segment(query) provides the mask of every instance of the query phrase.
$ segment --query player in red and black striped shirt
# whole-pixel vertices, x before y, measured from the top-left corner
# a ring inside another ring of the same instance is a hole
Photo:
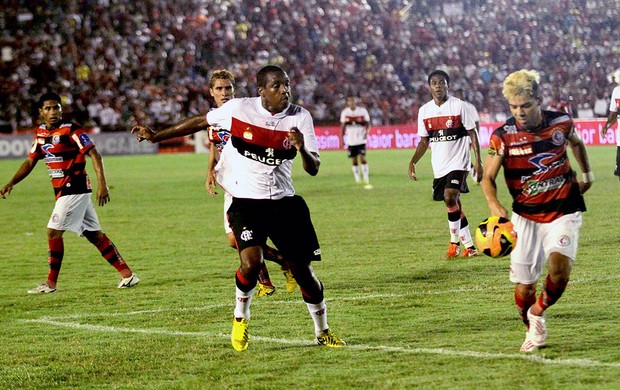
[[[27,292],[34,294],[55,292],[64,252],[63,234],[67,229],[84,236],[95,245],[105,259],[119,271],[121,278],[118,288],[134,287],[139,281],[138,277],[133,273],[110,240],[102,231],[91,198],[92,188],[85,168],[86,154],[91,157],[93,167],[99,183],[96,194],[98,205],[103,206],[110,200],[102,158],[87,134],[76,124],[62,122],[61,98],[56,93],[50,92],[41,96],[38,103],[40,119],[42,123],[36,131],[34,142],[28,156],[9,183],[0,189],[0,197],[5,198],[12,190],[14,186],[30,174],[39,160],[44,160],[56,195],[56,203],[47,227],[49,250],[49,271],[47,281],[39,286]]]
[[[591,187],[593,179],[585,146],[575,131],[572,120],[568,114],[541,110],[538,72],[521,70],[509,75],[504,82],[504,93],[513,116],[492,134],[482,182],[483,189],[491,214],[507,218],[509,213],[497,198],[496,178],[502,166],[507,185],[513,199],[511,219],[518,234],[518,243],[511,254],[510,279],[515,285],[515,300],[522,320],[528,328],[525,340],[521,347],[521,352],[532,352],[545,345],[547,333],[543,312],[558,300],[566,288],[575,259],[578,245],[579,230],[585,205],[582,194]],[[579,181],[571,167],[567,151],[569,146],[583,173],[583,180]],[[546,262],[548,271],[540,296],[536,300],[536,285]]]

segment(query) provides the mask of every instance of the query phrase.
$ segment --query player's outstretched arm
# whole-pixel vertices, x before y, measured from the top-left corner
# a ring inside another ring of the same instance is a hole
[[[142,126],[136,126],[131,129],[131,133],[136,135],[137,140],[140,142],[144,140],[154,143],[173,138],[192,134],[202,130],[206,130],[209,125],[204,115],[197,115],[183,120],[167,128],[160,131],[156,131],[148,127]]]
[[[27,158],[22,164],[13,177],[5,186],[0,189],[0,198],[5,199],[7,194],[8,195],[11,193],[14,186],[28,176],[32,171],[37,164],[37,160]]]

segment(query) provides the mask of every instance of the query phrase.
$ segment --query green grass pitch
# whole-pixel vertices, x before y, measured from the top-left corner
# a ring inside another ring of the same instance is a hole
[[[613,175],[615,147],[590,147],[589,151],[596,180],[586,199],[588,207],[581,232],[579,252],[571,283],[558,304],[547,311],[548,347],[528,357],[518,352],[525,331],[518,318],[508,277],[508,260],[483,257],[448,261],[443,258],[449,240],[445,206],[431,200],[430,154],[418,164],[420,182],[411,182],[406,171],[412,150],[368,151],[373,191],[355,185],[345,151],[323,153],[321,170],[316,178],[302,172],[300,160],[295,162],[294,179],[297,192],[307,200],[322,246],[323,260],[314,266],[325,287],[330,327],[350,345],[341,351],[313,346],[313,324],[298,291],[289,295],[284,289],[284,279],[275,264],[268,263],[277,290],[274,296],[253,299],[249,349],[244,354],[233,351],[229,338],[234,297],[234,273],[238,265],[237,253],[227,246],[222,224],[222,194],[210,198],[204,187],[207,156],[186,154],[128,157],[104,157],[112,202],[97,210],[103,228],[142,280],[138,288],[117,290],[118,275],[86,240],[68,231],[65,235],[65,254],[57,293],[32,297],[25,292],[44,280],[47,273],[46,224],[53,205],[53,192],[42,163],[7,199],[0,199],[0,384],[1,388],[146,389],[250,388],[255,389],[332,389],[473,388],[604,389],[620,388],[620,207],[620,182]],[[470,185],[472,191],[461,198],[472,228],[489,215],[480,187]],[[0,185],[4,185],[22,163],[17,160],[0,161]],[[499,193],[509,206],[505,184],[500,180]]]

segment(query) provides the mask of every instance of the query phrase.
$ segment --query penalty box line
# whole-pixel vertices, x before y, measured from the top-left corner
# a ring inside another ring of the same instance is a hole
[[[525,360],[550,365],[580,367],[603,367],[620,368],[620,362],[603,362],[587,359],[549,359],[539,355],[494,353],[470,351],[460,351],[442,348],[417,348],[386,346],[375,346],[360,344],[347,345],[343,350],[372,351],[388,352],[419,355],[424,354],[484,359],[514,359]],[[229,339],[231,335],[221,333],[174,331],[162,329],[128,328],[58,321],[44,317],[39,319],[21,320],[28,323],[38,323],[61,327],[99,332],[122,333],[154,334],[170,336],[221,338]],[[251,340],[262,342],[298,346],[310,346],[314,344],[307,340],[300,340],[264,337],[252,335]]]

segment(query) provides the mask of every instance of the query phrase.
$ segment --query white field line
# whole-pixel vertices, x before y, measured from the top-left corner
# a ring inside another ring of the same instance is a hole
[[[184,308],[165,308],[125,312],[84,313],[71,315],[45,316],[38,319],[27,319],[22,321],[30,323],[39,323],[62,327],[100,332],[117,332],[196,337],[219,337],[228,339],[231,335],[219,333],[199,332],[189,332],[160,329],[132,328],[125,328],[110,326],[83,324],[76,322],[67,322],[66,319],[74,319],[98,317],[110,317],[134,315],[154,314],[173,311],[180,312],[213,310],[233,307],[232,303]],[[492,359],[497,358],[519,359],[538,362],[546,364],[584,367],[588,366],[605,367],[620,367],[620,362],[602,362],[586,359],[548,359],[538,355],[489,353],[470,351],[459,351],[440,348],[415,348],[384,346],[356,345],[349,345],[346,349],[361,350],[373,350],[412,354],[427,354],[457,356]],[[392,298],[401,298],[419,295],[441,295],[448,294],[512,289],[512,285],[504,286],[476,286],[445,290],[421,290],[398,294],[380,294],[332,298],[326,298],[326,301],[353,301]],[[253,335],[251,340],[274,343],[303,346],[311,345],[312,342],[305,340],[278,339]],[[299,300],[266,300],[264,301],[254,301],[253,304],[282,305],[292,304],[299,305]],[[617,274],[603,278],[585,279],[579,279],[571,281],[573,285],[620,278]]]
[[[377,294],[358,296],[325,298],[326,302],[353,301],[368,300],[390,298],[404,298],[412,296],[435,295],[440,295],[489,291],[499,291],[503,290],[512,291],[514,285],[508,284],[504,286],[467,286],[454,289],[440,290],[414,290],[403,293]],[[192,307],[163,308],[124,312],[79,313],[54,316],[45,316],[46,319],[57,319],[62,320],[95,317],[109,317],[152,314],[167,312],[181,312],[206,311],[232,307],[234,299],[231,299],[231,302],[204,306]],[[253,300],[252,305],[254,306],[263,304],[272,305],[300,305],[300,300],[270,300]],[[584,284],[606,280],[615,280],[620,278],[620,275],[611,275],[603,278],[583,279],[571,280],[570,284]]]
[[[492,353],[469,351],[460,351],[441,348],[416,348],[385,346],[374,346],[360,344],[356,345],[348,345],[345,350],[377,351],[419,355],[424,354],[451,356],[458,356],[470,358],[491,359],[518,359],[559,366],[588,367],[605,367],[620,368],[620,362],[603,362],[586,359],[548,359],[542,356],[536,355]],[[101,332],[121,333],[160,334],[158,335],[218,338],[230,339],[230,334],[203,332],[191,332],[173,331],[162,329],[124,328],[120,327],[85,324],[70,322],[55,321],[47,317],[23,321],[31,323],[40,323],[48,325]],[[264,342],[289,345],[306,346],[314,344],[307,340],[296,340],[264,337],[252,335],[252,340]]]

